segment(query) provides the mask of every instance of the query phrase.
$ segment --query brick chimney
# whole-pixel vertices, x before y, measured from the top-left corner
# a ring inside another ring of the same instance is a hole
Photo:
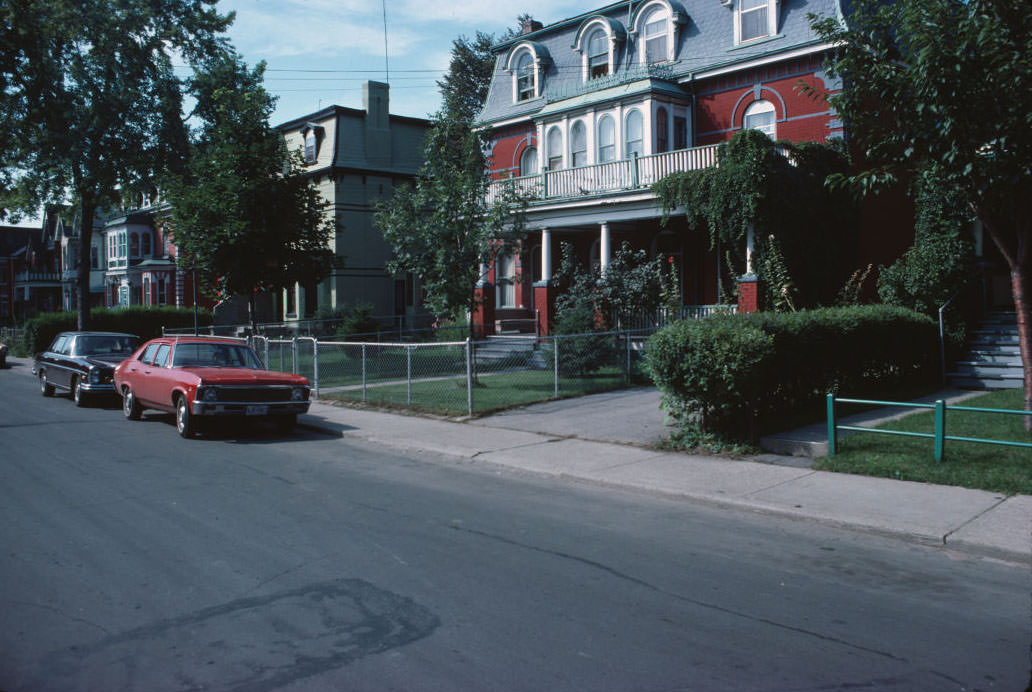
[[[535,20],[529,16],[525,16],[520,19],[520,36],[525,35],[539,30],[543,28],[543,24],[539,21]]]

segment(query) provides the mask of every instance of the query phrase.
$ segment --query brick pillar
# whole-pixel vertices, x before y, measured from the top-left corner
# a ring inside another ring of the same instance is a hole
[[[761,311],[760,290],[760,282],[755,274],[747,274],[738,278],[738,313],[749,313]]]
[[[536,312],[537,326],[537,335],[545,336],[550,333],[550,326],[554,316],[554,301],[556,294],[556,288],[547,281],[533,283],[534,297],[534,304]]]
[[[472,316],[475,334],[479,337],[494,334],[495,330],[495,286],[488,282],[481,282],[475,290],[477,305]]]

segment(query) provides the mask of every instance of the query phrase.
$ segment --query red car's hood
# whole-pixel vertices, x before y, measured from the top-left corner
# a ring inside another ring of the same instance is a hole
[[[202,384],[241,385],[308,385],[307,379],[302,376],[289,373],[243,368],[199,367],[183,367],[183,371],[192,373],[199,378]]]

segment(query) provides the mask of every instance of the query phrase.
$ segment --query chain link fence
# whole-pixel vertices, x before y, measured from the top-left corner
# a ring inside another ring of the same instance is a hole
[[[315,397],[389,407],[400,407],[446,415],[472,415],[550,399],[615,389],[646,382],[640,365],[645,342],[654,329],[635,330],[541,337],[516,335],[475,340],[424,343],[320,340],[310,336],[285,339],[254,337],[250,340],[269,368],[302,374],[310,380]]]

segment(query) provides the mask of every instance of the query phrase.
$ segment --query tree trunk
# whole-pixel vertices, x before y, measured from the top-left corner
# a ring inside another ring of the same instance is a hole
[[[1017,318],[1020,351],[1023,368],[1024,407],[1025,411],[1032,411],[1032,319],[1030,319],[1028,297],[1027,293],[1028,285],[1025,269],[1020,263],[1017,267],[1012,268],[1011,275],[1012,288]],[[1025,428],[1026,432],[1032,432],[1032,416],[1024,416]]]
[[[91,258],[92,237],[95,212],[95,205],[90,198],[85,198],[80,202],[79,261],[77,269],[77,330],[85,330],[89,329],[90,313],[90,292]]]

